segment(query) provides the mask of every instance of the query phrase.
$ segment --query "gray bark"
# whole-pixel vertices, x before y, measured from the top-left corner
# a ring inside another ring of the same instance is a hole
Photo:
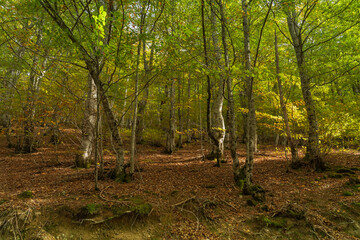
[[[112,145],[116,155],[116,162],[115,167],[113,171],[113,178],[122,178],[125,176],[124,155],[123,147],[123,143],[118,127],[118,123],[112,110],[101,80],[100,75],[99,68],[97,64],[93,62],[87,61],[87,65],[89,72],[93,79],[97,88],[100,99],[106,119],[106,121],[109,127],[112,139]]]
[[[30,71],[29,80],[28,91],[26,103],[24,107],[24,128],[23,126],[24,136],[22,146],[17,146],[17,150],[23,153],[31,153],[36,150],[34,145],[35,143],[35,128],[34,121],[36,113],[36,103],[38,99],[38,94],[40,89],[40,85],[43,77],[46,71],[47,57],[45,57],[40,63],[41,59],[35,54],[32,61],[32,67]],[[36,45],[41,45],[42,41],[43,34],[42,33],[42,29],[40,28],[37,34],[37,38]]]
[[[149,77],[151,74],[153,66],[153,62],[154,48],[152,45],[150,55],[150,59],[151,60],[147,61],[146,56],[146,44],[144,40],[143,42],[143,58],[145,73],[144,78],[146,86],[143,92],[143,95],[141,100],[139,101],[138,108],[137,126],[136,131],[136,142],[138,143],[142,143],[143,139],[144,123],[144,116],[148,99],[149,95],[149,85],[147,81],[148,81]]]
[[[181,102],[182,92],[182,83],[181,78],[179,78],[178,85],[178,105],[179,103],[178,112],[178,118],[179,132],[179,137],[177,147],[180,148],[182,147],[183,141],[183,129],[182,112]]]
[[[135,161],[134,157],[136,148],[136,132],[137,126],[138,106],[138,92],[139,72],[140,57],[141,49],[141,39],[139,39],[138,44],[137,54],[136,69],[135,85],[135,89],[134,96],[135,94],[134,107],[133,119],[132,124],[131,139],[130,158],[130,174],[133,175],[135,170]],[[140,29],[140,33],[141,35],[141,31]],[[142,28],[142,27],[143,26],[139,27]]]
[[[223,73],[220,73],[218,79],[216,83],[216,91],[212,107],[212,121],[211,128],[212,134],[214,138],[212,142],[213,142],[215,150],[215,155],[217,160],[217,164],[219,167],[222,159],[223,161],[224,147],[225,133],[226,129],[222,111],[223,110],[224,94],[225,77]],[[217,35],[216,18],[213,7],[213,2],[211,1],[212,8],[211,15],[212,39],[214,48],[215,58],[217,62],[218,68],[223,72],[224,68],[221,57],[221,50],[219,46],[218,36]]]
[[[81,146],[75,160],[75,165],[80,168],[89,168],[91,163],[91,157],[93,149],[94,135],[95,126],[96,122],[97,110],[97,88],[93,80],[89,73],[88,80],[88,92],[86,102],[82,132]]]
[[[171,78],[171,83],[169,91],[170,99],[169,114],[169,128],[167,134],[167,140],[166,149],[166,153],[171,154],[175,151],[175,131],[176,133],[175,121],[175,78]]]
[[[251,64],[250,51],[250,29],[248,15],[248,5],[247,0],[242,0],[243,18],[243,24],[244,44],[245,64],[245,68],[247,72],[247,75],[245,79],[246,87],[247,105],[248,109],[247,118],[246,146],[247,151],[245,165],[244,167],[245,189],[252,185],[252,174],[254,159],[255,146],[256,124],[255,103],[253,93],[253,77],[251,77],[252,68]]]
[[[310,79],[307,71],[305,55],[303,48],[304,43],[302,39],[302,34],[299,28],[297,17],[297,13],[294,11],[288,11],[287,14],[287,19],[288,27],[291,37],[293,46],[296,54],[297,64],[301,82],[301,87],[307,113],[308,127],[308,133],[307,158],[316,170],[323,170],[325,167],[324,163],[320,155],[319,144],[318,124],[317,119],[315,106],[310,89]]]
[[[284,97],[283,92],[281,79],[279,73],[280,75],[279,57],[277,39],[276,30],[275,32],[275,49],[276,69],[276,76],[278,84],[279,95],[280,101],[280,105],[282,110],[284,121],[285,127],[285,131],[287,136],[291,151],[292,159],[292,165],[295,166],[298,161],[298,156],[296,146],[294,141],[292,137],[289,123],[287,110],[286,105],[284,101]],[[277,134],[277,138],[276,144],[278,143],[279,135]]]
[[[226,29],[225,29],[227,22],[226,17],[224,11],[222,0],[219,0],[219,4],[221,17],[221,29],[222,41],[224,52],[224,58],[226,74],[226,81],[228,97],[228,121],[229,125],[228,127],[229,131],[230,149],[231,155],[233,162],[233,171],[235,180],[239,179],[240,171],[240,166],[236,151],[237,147],[236,134],[236,125],[235,116],[234,101],[232,85],[232,79],[230,75],[230,67],[228,50],[228,46],[226,40]]]

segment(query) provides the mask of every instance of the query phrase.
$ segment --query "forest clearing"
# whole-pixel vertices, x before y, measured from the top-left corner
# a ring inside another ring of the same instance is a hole
[[[360,239],[360,27],[360,1],[354,0],[32,0],[0,0],[0,239],[30,240],[107,239]]]

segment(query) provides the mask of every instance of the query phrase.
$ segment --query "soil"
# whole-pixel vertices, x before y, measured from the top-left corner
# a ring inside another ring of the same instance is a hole
[[[232,163],[230,155],[226,152],[226,162],[220,167],[214,167],[215,161],[204,160],[199,141],[187,144],[171,155],[163,154],[163,147],[156,147],[145,144],[137,146],[137,157],[139,164],[139,169],[130,183],[122,183],[106,178],[99,180],[100,191],[94,189],[94,169],[74,169],[74,161],[78,145],[73,143],[78,133],[65,128],[62,142],[56,147],[50,144],[45,144],[32,154],[15,154],[13,149],[6,148],[5,136],[0,138],[0,165],[2,169],[0,173],[0,239],[360,239],[360,187],[358,183],[360,170],[360,152],[355,150],[333,150],[324,157],[329,168],[326,172],[315,172],[308,168],[287,171],[287,162],[283,147],[260,145],[255,158],[253,182],[265,188],[266,201],[257,203],[251,196],[242,195],[240,191],[234,184],[232,172]],[[114,165],[114,157],[105,145],[105,170],[109,171]],[[239,144],[238,154],[241,162],[245,161],[245,147]]]

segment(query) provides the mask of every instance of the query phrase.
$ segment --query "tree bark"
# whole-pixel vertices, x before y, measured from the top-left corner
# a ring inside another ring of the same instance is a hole
[[[151,47],[150,58],[149,62],[147,61],[146,56],[146,44],[144,40],[143,42],[143,57],[145,73],[144,78],[146,86],[143,92],[143,96],[138,105],[138,113],[137,122],[138,120],[136,131],[136,141],[138,144],[142,143],[143,139],[144,123],[144,115],[149,95],[149,85],[147,81],[148,81],[152,71],[153,65],[153,61],[154,49],[153,44]]]
[[[168,131],[167,136],[166,153],[171,154],[175,151],[175,134],[176,130],[175,123],[175,81],[177,79],[173,78],[171,79],[171,83],[169,91],[170,99],[169,114],[169,127]]]
[[[255,103],[253,93],[253,77],[251,76],[252,70],[250,54],[250,29],[248,15],[248,5],[247,0],[242,0],[243,18],[243,25],[244,45],[245,63],[245,67],[247,75],[245,79],[246,87],[247,105],[248,109],[247,118],[246,146],[247,151],[245,164],[244,169],[244,191],[251,187],[252,183],[252,174],[254,158],[255,146],[256,124]]]
[[[216,91],[212,107],[212,123],[211,128],[212,134],[214,138],[212,142],[214,145],[215,154],[217,161],[217,166],[220,166],[221,162],[223,159],[224,151],[224,147],[225,133],[226,131],[224,119],[222,111],[223,109],[224,95],[225,77],[223,73],[219,74],[219,79],[216,83]],[[217,33],[216,22],[215,10],[213,6],[213,1],[211,1],[211,17],[212,37],[214,49],[215,57],[219,69],[222,72],[224,71],[224,67],[221,58],[221,50],[219,44]]]
[[[45,57],[39,65],[39,56],[34,55],[32,62],[32,67],[30,71],[29,78],[28,92],[27,97],[26,104],[24,107],[24,127],[23,129],[24,133],[24,137],[23,141],[22,146],[18,146],[18,150],[23,153],[33,153],[36,149],[34,145],[35,143],[35,128],[34,121],[36,113],[36,106],[38,98],[38,94],[40,90],[40,85],[43,77],[46,71],[47,57]],[[42,35],[42,29],[40,28],[37,34],[37,38],[36,45],[40,46],[42,42],[43,33]]]
[[[284,101],[284,97],[283,93],[282,84],[280,76],[279,55],[278,50],[277,35],[275,30],[275,50],[276,70],[276,76],[278,84],[279,95],[280,101],[280,105],[282,110],[284,121],[285,127],[285,131],[287,136],[291,151],[292,158],[291,162],[291,166],[295,167],[297,165],[298,161],[299,160],[295,143],[292,137],[289,123],[287,110],[286,105]],[[277,143],[278,141],[278,136],[280,135],[277,135]]]
[[[319,144],[318,125],[315,106],[310,89],[310,79],[307,72],[305,55],[303,49],[303,42],[301,32],[298,25],[297,18],[297,13],[294,11],[289,11],[287,14],[287,18],[288,28],[291,36],[292,42],[296,55],[297,62],[301,83],[301,87],[302,93],[304,100],[307,113],[308,127],[308,139],[307,152],[306,157],[316,170],[325,170],[325,165],[320,155]]]
[[[183,129],[182,112],[181,102],[182,94],[182,80],[180,77],[177,86],[178,84],[178,117],[179,133],[180,131],[177,146],[178,148],[182,148],[183,140]]]
[[[96,121],[97,111],[97,89],[93,79],[89,73],[88,80],[88,92],[85,109],[84,119],[82,131],[82,135],[81,146],[79,152],[76,157],[75,161],[75,165],[80,168],[89,168],[91,163],[91,157],[93,149],[95,125],[97,120]]]
[[[88,69],[96,85],[100,99],[106,119],[107,123],[109,127],[112,139],[112,146],[115,152],[116,156],[116,162],[115,167],[111,176],[116,179],[123,180],[126,174],[125,172],[124,159],[123,143],[118,127],[118,123],[112,110],[108,99],[102,83],[100,77],[100,73],[96,63],[95,64],[87,60]]]
[[[228,50],[228,46],[226,40],[226,26],[227,22],[222,1],[223,0],[219,0],[220,13],[221,17],[221,29],[222,41],[224,52],[224,58],[226,74],[226,82],[228,97],[228,120],[229,126],[228,126],[230,138],[230,149],[231,155],[233,162],[233,172],[235,180],[239,179],[240,174],[241,170],[238,157],[236,151],[237,147],[236,130],[235,111],[232,84],[232,79],[230,75],[230,66]]]

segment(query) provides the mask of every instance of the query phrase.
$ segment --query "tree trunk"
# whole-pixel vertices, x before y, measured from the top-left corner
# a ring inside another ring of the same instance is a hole
[[[289,30],[293,43],[292,43],[296,54],[297,64],[301,82],[301,87],[307,113],[307,117],[309,126],[308,133],[307,158],[316,170],[325,170],[325,165],[320,155],[319,144],[318,125],[315,106],[310,89],[310,79],[307,72],[305,55],[303,49],[303,43],[301,33],[299,30],[297,19],[297,13],[294,11],[288,12],[287,21]]]
[[[85,110],[84,119],[82,130],[82,135],[81,146],[79,152],[76,157],[75,161],[75,165],[80,168],[89,168],[91,164],[91,157],[93,148],[94,136],[97,112],[97,89],[93,79],[89,73],[88,80],[88,93],[87,97]]]
[[[254,158],[255,146],[256,125],[255,104],[253,93],[253,78],[251,75],[252,69],[251,65],[250,50],[250,31],[248,15],[248,5],[247,0],[242,0],[243,16],[243,24],[244,44],[245,64],[245,68],[247,73],[246,80],[246,92],[248,109],[247,118],[246,148],[247,150],[246,159],[244,169],[244,191],[246,191],[251,187],[252,183],[252,174]]]
[[[100,73],[99,69],[96,65],[91,62],[87,61],[87,66],[90,73],[93,79],[98,90],[99,97],[102,104],[107,123],[109,127],[112,139],[112,146],[115,152],[116,156],[116,162],[115,167],[112,174],[112,177],[121,181],[123,181],[126,175],[125,171],[124,160],[123,142],[118,128],[118,123],[112,110],[108,99],[105,90],[104,92],[103,84],[100,79]]]
[[[227,22],[222,1],[223,0],[219,0],[220,13],[221,17],[221,24],[222,42],[224,51],[224,55],[225,69],[227,70],[226,77],[226,81],[228,96],[228,120],[229,126],[228,126],[230,138],[229,137],[230,143],[230,149],[231,155],[233,162],[233,171],[235,182],[239,177],[241,170],[238,157],[236,151],[237,147],[236,134],[236,128],[234,100],[233,94],[232,83],[232,79],[230,75],[230,67],[228,50],[228,46],[226,40],[226,26]]]
[[[222,111],[223,107],[225,78],[224,74],[220,72],[219,80],[216,84],[216,88],[217,86],[215,97],[213,101],[212,110],[212,123],[211,128],[212,134],[215,139],[212,138],[215,149],[215,154],[217,161],[217,166],[220,166],[221,161],[223,160],[224,148],[225,132],[226,132],[224,119]],[[221,50],[219,47],[219,43],[217,34],[216,23],[215,9],[213,7],[213,1],[211,1],[211,16],[212,36],[213,44],[214,48],[215,56],[219,70],[222,72],[224,71],[224,67],[221,58]]]
[[[148,99],[149,93],[149,83],[146,81],[149,81],[149,77],[151,74],[153,66],[153,62],[154,48],[152,44],[151,49],[149,64],[146,58],[146,44],[144,40],[143,42],[143,58],[144,64],[145,74],[144,78],[146,86],[144,90],[143,96],[138,105],[138,113],[137,122],[138,120],[136,131],[136,143],[142,143],[143,139],[144,123],[144,115]]]
[[[139,72],[140,57],[141,51],[141,39],[139,39],[138,44],[137,54],[136,69],[135,85],[135,89],[134,96],[135,94],[134,106],[133,121],[131,135],[131,139],[130,158],[130,173],[131,177],[134,173],[135,169],[135,161],[134,157],[136,148],[136,132],[137,126],[138,106],[138,92]],[[141,29],[140,31],[140,36],[141,34]],[[139,27],[142,28],[142,27],[143,26]]]
[[[36,111],[36,106],[38,98],[38,95],[40,88],[41,81],[45,73],[45,69],[47,62],[47,56],[43,60],[41,64],[39,64],[39,56],[35,55],[33,58],[32,67],[30,71],[28,90],[27,100],[24,109],[24,137],[23,142],[20,150],[20,146],[18,146],[18,150],[23,153],[31,153],[36,150],[34,145],[35,143],[35,127],[34,122]],[[37,40],[36,45],[41,45],[42,41],[42,30],[41,28],[37,34]]]
[[[186,123],[186,127],[187,131],[186,132],[187,138],[186,142],[189,143],[191,142],[192,134],[191,126],[190,111],[190,106],[191,88],[191,77],[190,75],[188,76],[187,97],[188,101],[187,108]]]
[[[175,134],[176,130],[175,125],[175,80],[177,79],[173,78],[171,80],[170,90],[169,88],[170,101],[169,114],[170,112],[169,119],[169,127],[168,131],[167,136],[166,153],[171,154],[175,151]]]
[[[182,80],[183,79],[179,78],[178,85],[178,116],[179,132],[179,137],[177,146],[178,148],[182,148],[183,140],[183,130],[182,113],[181,101],[182,95]]]
[[[279,95],[280,101],[280,105],[282,110],[284,121],[285,126],[285,130],[288,140],[290,146],[291,152],[292,157],[291,164],[294,168],[297,165],[298,161],[298,156],[296,146],[292,137],[289,123],[287,110],[286,105],[284,101],[284,97],[283,92],[281,79],[279,73],[280,75],[279,57],[277,39],[277,35],[275,30],[275,49],[276,69],[276,76],[278,84]],[[279,135],[277,133],[277,143],[278,141],[278,137]]]
[[[21,71],[21,60],[23,56],[25,51],[25,47],[19,47],[14,53],[14,61],[13,65],[9,67],[9,70],[5,73],[5,78],[2,85],[4,92],[1,96],[1,101],[4,107],[4,112],[2,112],[0,117],[1,127],[5,128],[6,139],[7,141],[7,146],[10,148],[15,147],[11,140],[11,134],[10,136],[11,128],[11,122],[13,107],[13,98],[17,83],[20,77]]]

